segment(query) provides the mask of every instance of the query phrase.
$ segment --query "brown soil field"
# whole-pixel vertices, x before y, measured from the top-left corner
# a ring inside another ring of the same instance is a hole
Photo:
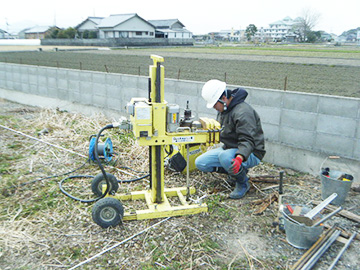
[[[151,62],[150,55],[155,54],[163,56],[165,60],[164,65],[167,78],[200,81],[206,81],[214,78],[226,81],[229,84],[291,91],[306,92],[360,98],[360,52],[357,47],[330,47],[310,46],[306,47],[226,48],[152,48],[122,49],[112,50],[104,48],[100,50],[75,50],[66,48],[55,51],[45,48],[40,52],[14,52],[8,51],[0,53],[0,61],[14,63],[100,71],[104,72],[119,73],[147,76],[148,72],[148,66]]]

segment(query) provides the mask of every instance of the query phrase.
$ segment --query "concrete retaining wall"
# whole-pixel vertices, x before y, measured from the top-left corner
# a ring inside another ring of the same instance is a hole
[[[266,139],[267,153],[264,160],[280,166],[317,174],[322,164],[334,169],[344,170],[353,174],[356,181],[360,183],[360,99],[312,94],[290,92],[250,87],[245,87],[249,93],[247,101],[257,110],[261,118]],[[125,105],[133,97],[148,97],[148,77],[66,69],[0,63],[0,97],[25,104],[57,107],[71,111],[92,112],[102,111],[113,116],[126,115]],[[204,82],[184,81],[172,79],[165,79],[165,99],[170,103],[175,103],[184,109],[188,100],[194,116],[201,116],[216,117],[215,110],[206,108],[205,103],[201,97],[201,89]],[[326,158],[335,155],[341,159],[331,160]]]

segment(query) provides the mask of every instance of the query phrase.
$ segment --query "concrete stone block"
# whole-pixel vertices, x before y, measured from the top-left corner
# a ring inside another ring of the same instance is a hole
[[[46,71],[46,76],[50,78],[51,76],[51,78],[55,78],[56,80],[57,76],[57,69],[55,68],[47,68]]]
[[[320,132],[330,134],[350,137],[354,137],[355,135],[356,130],[357,126],[357,121],[354,119],[327,115],[319,114],[318,118],[317,127],[317,131]]]
[[[47,77],[48,75],[47,68],[45,67],[38,67],[38,75],[41,76]]]
[[[279,125],[280,124],[281,110],[280,108],[276,108],[263,106],[253,105],[252,107],[256,110],[260,117],[262,123],[266,123],[275,125]]]
[[[21,73],[17,72],[13,72],[15,73],[12,73],[12,78],[14,82],[21,82]]]
[[[146,89],[137,89],[137,96],[132,96],[135,97],[143,97],[148,98],[148,90]],[[133,94],[135,94],[134,92]]]
[[[195,83],[191,81],[179,81],[176,85],[173,90],[182,95],[189,96],[194,96],[200,98],[201,98],[201,89],[203,84],[202,82],[201,87],[199,87],[199,83]]]
[[[176,94],[168,92],[166,92],[165,95],[165,99],[168,103],[172,104],[176,104]]]
[[[25,93],[29,93],[29,84],[27,83],[21,83],[21,91]]]
[[[359,101],[358,99],[350,98],[344,98],[325,96],[320,95],[318,106],[319,110],[318,111],[319,113],[324,114],[338,116],[353,118],[356,118],[359,108]]]
[[[303,149],[309,149],[313,148],[315,141],[314,142],[315,136],[315,132],[305,130],[301,130],[293,128],[285,127],[281,126],[280,129],[279,141],[285,144],[289,145]]]
[[[102,73],[101,76],[105,76],[105,80],[100,80],[100,77],[95,77],[93,74],[93,78],[94,82],[99,79],[99,81],[103,82],[105,81],[107,85],[115,86],[119,86],[121,83],[121,75],[112,73],[108,74],[106,74]]]
[[[56,88],[58,87],[57,82],[57,78],[55,77],[47,77],[47,81],[48,87]]]
[[[81,92],[80,91],[80,81],[76,80],[69,80],[68,83],[68,87],[69,91]]]
[[[67,80],[68,78],[68,70],[66,69],[57,69],[57,76],[58,80],[63,79],[63,80]]]
[[[125,112],[125,109],[122,108],[124,107],[121,100],[117,98],[108,98],[107,101],[107,108],[113,110]]]
[[[264,131],[264,136],[266,140],[275,141],[279,141],[279,126],[277,125],[270,124],[266,123],[262,123],[263,133]]]
[[[353,153],[353,157],[358,160],[360,160],[360,140],[355,140],[355,145]]]
[[[6,83],[6,73],[1,71],[0,69],[0,87],[3,88],[5,87]]]
[[[30,83],[29,82],[29,76],[27,72],[24,73],[21,73],[21,83],[26,84]],[[27,71],[27,69],[25,70]]]
[[[125,89],[134,88],[139,89],[138,86],[138,80],[137,76],[133,76],[127,75],[128,76],[123,76],[122,79],[122,87]]]
[[[107,107],[107,98],[106,96],[94,95],[93,98],[94,96],[92,103],[88,103],[88,104],[92,104],[98,107],[108,108]]]
[[[293,110],[308,112],[317,112],[318,96],[318,95],[290,92],[292,93],[286,92],[284,93],[283,102],[283,108]]]
[[[148,77],[138,76],[137,77],[137,88],[138,88],[147,92],[148,94],[149,85],[148,81]],[[148,96],[148,95],[149,94],[145,95]],[[165,90],[166,92],[166,87]]]
[[[107,85],[105,84],[101,84],[101,82],[94,82],[90,85],[92,85],[92,88],[90,89],[94,94],[103,96],[107,96]]]
[[[29,84],[29,93],[36,95],[40,94],[38,92],[38,85],[34,84]]]
[[[71,101],[70,100],[70,95],[68,90],[66,89],[58,89],[57,93],[57,97],[61,100]]]
[[[67,76],[68,76],[67,78],[70,82],[70,80],[75,81],[80,81],[80,71],[72,70],[67,70]]]
[[[63,77],[59,77],[57,82],[58,84],[58,88],[61,89],[66,89],[67,91],[68,87],[68,80],[67,80],[65,76],[65,78]]]
[[[45,96],[48,96],[48,89],[46,85],[39,84],[38,91],[39,95],[47,97]]]
[[[86,82],[91,83],[92,81],[92,72],[88,71],[83,71],[79,73],[79,78],[80,82]]]
[[[165,96],[169,93],[173,94],[174,93],[176,92],[176,81],[172,79],[165,79],[164,85],[165,91]]]
[[[281,112],[281,126],[290,127],[295,129],[312,131],[316,130],[317,118],[317,114],[309,112],[302,112],[291,110],[283,109]]]
[[[317,133],[315,142],[315,146],[313,150],[327,153],[329,155],[338,155],[342,157],[348,157],[352,158],[352,156],[353,150],[355,146],[355,142],[353,138],[346,138],[342,136],[325,134],[321,133]]]
[[[58,88],[50,87],[48,87],[47,92],[47,97],[56,98],[58,98]]]
[[[97,101],[104,97],[101,97],[97,98],[97,96],[93,96],[92,93],[87,92],[85,91],[81,91],[80,94],[80,98],[79,102],[82,104],[89,105],[97,105],[98,107]],[[94,101],[93,99],[94,97]],[[74,95],[73,96],[74,98]]]
[[[47,85],[47,77],[45,76],[40,75],[39,77],[38,75],[38,84],[46,87]]]
[[[139,92],[137,88],[131,87],[126,87],[128,88],[123,88],[121,89],[123,96],[123,98],[126,103],[130,101],[133,97],[148,97],[146,96],[142,96],[137,92]]]
[[[93,85],[91,81],[80,81],[80,83],[79,88],[81,93],[84,94],[88,94],[92,95],[93,93]]]
[[[13,89],[18,91],[22,91],[21,86],[21,82],[16,80],[13,82]]]
[[[12,80],[7,80],[6,83],[6,87],[4,88],[11,90],[16,90],[14,88],[14,84]]]
[[[106,86],[106,91],[108,98],[112,98],[117,99],[121,98],[123,96],[122,93],[121,89],[120,88],[118,85],[113,85],[109,84],[107,85]]]
[[[92,75],[92,82],[95,83],[107,84],[108,83],[107,81],[107,77],[106,73],[96,72],[94,72],[90,75]]]
[[[29,84],[33,85],[37,85],[38,83],[38,76],[33,74],[29,74]]]
[[[76,91],[69,91],[69,100],[72,102],[82,104],[81,99],[81,97],[80,92]]]
[[[251,104],[255,105],[279,108],[282,106],[282,98],[284,94],[284,92],[277,91],[273,90],[253,90],[251,96]]]
[[[13,65],[9,66],[10,69],[9,70],[10,72],[15,73],[20,73],[20,69],[21,65]]]
[[[36,66],[29,66],[28,69],[28,74],[31,75],[36,75],[37,77],[38,73],[38,67]]]

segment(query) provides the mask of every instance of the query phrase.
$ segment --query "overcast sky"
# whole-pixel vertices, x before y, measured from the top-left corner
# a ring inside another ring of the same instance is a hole
[[[17,32],[25,27],[53,25],[63,28],[74,27],[90,16],[105,17],[114,14],[136,13],[145,20],[160,19],[179,19],[187,29],[195,34],[205,34],[209,32],[232,29],[244,29],[250,24],[254,24],[258,27],[267,27],[271,23],[289,16],[293,19],[302,15],[304,10],[307,9],[320,15],[318,23],[313,30],[321,30],[339,35],[343,32],[360,26],[360,0],[343,0],[339,1],[323,0],[252,0],[248,1],[232,0],[213,1],[209,0],[183,0],[179,1],[163,0],[129,0],[125,1],[115,0],[39,0],[3,0],[0,10],[0,28],[11,33]]]

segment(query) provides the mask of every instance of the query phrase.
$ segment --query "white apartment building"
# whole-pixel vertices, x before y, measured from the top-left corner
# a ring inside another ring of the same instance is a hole
[[[292,33],[292,28],[295,23],[297,23],[297,19],[294,20],[289,17],[286,17],[282,20],[280,20],[270,24],[268,28],[265,28],[261,27],[258,31],[255,36],[255,38],[260,39],[258,40],[262,42],[271,41],[282,41],[291,37],[295,36],[293,32]]]

